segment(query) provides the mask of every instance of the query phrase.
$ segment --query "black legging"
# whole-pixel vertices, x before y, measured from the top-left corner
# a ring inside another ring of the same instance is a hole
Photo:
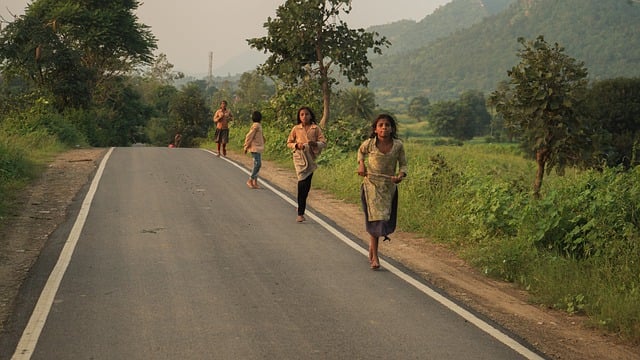
[[[311,186],[311,182],[313,175],[313,173],[303,180],[298,181],[297,185],[298,189],[297,202],[298,200],[298,215],[303,215],[305,214],[307,199]]]

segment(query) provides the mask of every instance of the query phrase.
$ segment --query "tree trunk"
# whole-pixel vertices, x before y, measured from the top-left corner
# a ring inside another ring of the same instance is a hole
[[[539,199],[540,197],[540,190],[542,185],[547,157],[548,150],[538,150],[536,153],[537,170],[533,188],[533,194],[534,198]]]
[[[323,130],[327,128],[327,125],[329,121],[330,115],[330,89],[328,80],[325,78],[322,82],[323,105],[323,114],[319,125]]]

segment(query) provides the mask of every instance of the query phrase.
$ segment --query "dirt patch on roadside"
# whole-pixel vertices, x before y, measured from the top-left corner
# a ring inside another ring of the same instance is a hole
[[[527,300],[527,294],[510,284],[491,280],[482,275],[444,247],[409,233],[398,232],[392,236],[393,241],[381,243],[380,253],[401,263],[463,303],[501,324],[535,346],[550,358],[567,360],[606,359],[640,359],[640,347],[623,344],[618,339],[589,328],[587,318],[573,316],[532,305]],[[15,298],[20,286],[50,235],[67,217],[67,210],[72,202],[83,200],[75,198],[82,187],[90,181],[107,149],[77,149],[62,154],[55,159],[41,178],[24,192],[23,201],[14,215],[5,219],[0,235],[0,330],[4,332],[4,325],[13,308]],[[345,203],[320,190],[312,189],[309,198],[309,206],[328,217],[338,225],[363,240],[368,238],[365,232],[360,207]],[[279,168],[274,164],[263,160],[260,177],[293,195],[296,191],[296,177],[291,171]],[[241,154],[230,153],[229,158],[250,168],[252,164],[251,157]]]

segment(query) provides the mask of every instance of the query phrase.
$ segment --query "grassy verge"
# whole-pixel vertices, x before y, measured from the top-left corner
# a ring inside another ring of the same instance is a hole
[[[4,223],[3,219],[14,210],[16,197],[31,181],[39,176],[54,156],[66,148],[54,137],[43,133],[36,132],[25,135],[18,136],[5,129],[0,129],[0,227]]]
[[[640,170],[625,173],[612,168],[601,172],[587,171],[569,171],[562,177],[552,173],[545,177],[542,200],[534,200],[530,194],[536,165],[521,156],[514,145],[473,143],[460,146],[436,146],[423,141],[405,141],[409,164],[409,176],[400,188],[399,228],[447,245],[488,276],[516,283],[530,292],[532,301],[572,313],[588,315],[594,326],[607,330],[633,342],[640,342],[640,251],[640,174]],[[314,178],[314,186],[330,191],[338,198],[351,203],[358,203],[360,180],[356,174],[355,152],[346,154],[328,149],[321,157],[322,164]],[[269,146],[263,157],[290,167],[289,154],[285,148],[286,134],[272,132],[265,126]],[[238,126],[234,130],[231,147],[239,151],[248,127]]]

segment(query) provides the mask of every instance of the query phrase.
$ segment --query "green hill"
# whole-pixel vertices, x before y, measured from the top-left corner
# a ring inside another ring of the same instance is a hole
[[[624,0],[454,0],[416,24],[413,29],[409,26],[403,36],[398,30],[389,37],[395,45],[385,55],[371,58],[373,67],[369,74],[370,87],[377,92],[383,91],[394,96],[412,97],[422,95],[434,100],[457,98],[465,90],[479,90],[487,93],[494,90],[499,82],[507,79],[506,72],[517,63],[518,37],[532,39],[542,34],[549,43],[557,42],[566,49],[566,53],[580,61],[584,61],[592,80],[619,77],[640,77],[640,4]],[[379,27],[374,30],[386,36],[385,27]]]
[[[418,22],[403,20],[386,25],[374,26],[368,29],[379,33],[388,38],[393,45],[384,53],[389,55],[396,54],[423,47],[438,39],[446,37],[456,32],[480,22],[485,18],[503,10],[516,0],[456,0],[435,10],[434,12]]]

